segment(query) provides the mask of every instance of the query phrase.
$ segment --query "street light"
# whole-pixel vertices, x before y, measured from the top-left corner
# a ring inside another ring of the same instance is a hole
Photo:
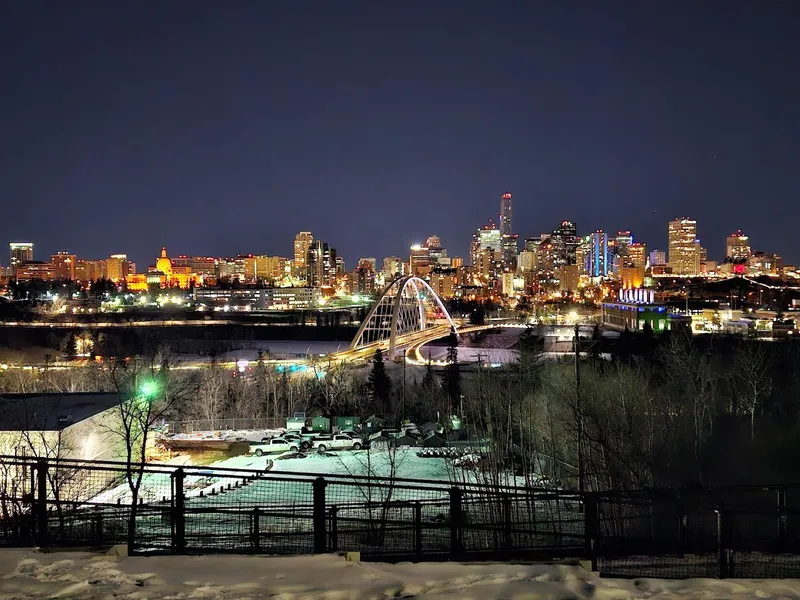
[[[151,399],[155,396],[158,391],[158,385],[153,381],[150,380],[143,383],[140,388],[141,395],[146,399]]]

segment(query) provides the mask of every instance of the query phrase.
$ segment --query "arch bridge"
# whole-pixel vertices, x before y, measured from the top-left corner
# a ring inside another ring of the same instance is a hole
[[[388,348],[390,358],[394,356],[397,348],[413,343],[445,336],[451,329],[456,331],[456,326],[440,298],[426,281],[416,276],[408,276],[394,280],[386,287],[369,313],[362,323],[350,347],[350,351],[359,351],[374,347]]]

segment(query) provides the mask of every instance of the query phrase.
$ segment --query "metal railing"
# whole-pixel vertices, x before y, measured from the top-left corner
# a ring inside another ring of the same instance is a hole
[[[800,575],[800,485],[742,487],[696,490],[664,490],[588,493],[409,479],[382,480],[365,476],[342,476],[204,467],[183,467],[95,462],[52,461],[0,456],[0,546],[78,547],[128,544],[130,553],[247,553],[290,554],[359,551],[365,560],[586,560],[603,575],[639,577],[795,577]],[[128,483],[142,477],[137,495]]]

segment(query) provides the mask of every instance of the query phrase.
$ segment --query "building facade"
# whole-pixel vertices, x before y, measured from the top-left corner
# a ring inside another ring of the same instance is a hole
[[[684,217],[670,222],[668,229],[669,250],[668,263],[674,275],[696,275],[701,273],[701,250],[699,241],[697,237],[697,224],[695,220]]]

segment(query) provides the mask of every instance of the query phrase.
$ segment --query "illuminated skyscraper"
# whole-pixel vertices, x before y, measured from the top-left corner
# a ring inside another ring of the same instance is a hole
[[[401,257],[395,256],[383,258],[383,272],[385,281],[388,282],[394,279],[398,276],[403,276],[403,261]]]
[[[646,245],[641,242],[633,242],[628,248],[628,254],[629,266],[636,267],[646,267]]]
[[[411,275],[424,278],[428,276],[431,268],[431,262],[430,249],[425,245],[415,244],[410,247],[409,264]]]
[[[310,287],[335,286],[337,271],[337,261],[336,250],[320,240],[314,240],[310,245],[307,253],[305,262],[306,266],[306,271],[305,280]],[[345,267],[342,260],[342,268]]]
[[[106,277],[114,283],[120,283],[125,280],[129,272],[129,265],[127,255],[123,254],[115,254],[106,259]]]
[[[609,271],[608,258],[608,241],[605,232],[601,230],[598,230],[593,233],[586,236],[582,239],[580,245],[583,264],[580,271],[592,277],[606,277]]]
[[[309,232],[300,232],[295,236],[294,246],[293,267],[294,275],[301,279],[305,278],[307,274],[307,259],[309,250],[313,242],[313,235]]]
[[[748,261],[752,253],[748,236],[743,233],[741,228],[726,238],[726,258],[730,258],[734,262],[739,263],[743,263]]]
[[[513,232],[513,224],[512,193],[504,193],[501,197],[500,224],[502,263],[504,269],[508,271],[514,271],[516,268],[516,264],[518,252],[518,235]]]
[[[698,275],[701,271],[700,245],[697,236],[697,224],[695,220],[684,217],[670,222],[668,231],[669,243],[669,250],[668,261],[673,273],[679,275]]]
[[[33,243],[21,242],[13,242],[9,244],[10,248],[10,265],[12,274],[15,274],[17,266],[23,263],[33,261]]]
[[[576,264],[576,252],[579,242],[577,235],[577,228],[576,224],[570,221],[563,221],[558,228],[551,233],[549,238],[552,242],[554,255],[555,267],[566,265]]]

